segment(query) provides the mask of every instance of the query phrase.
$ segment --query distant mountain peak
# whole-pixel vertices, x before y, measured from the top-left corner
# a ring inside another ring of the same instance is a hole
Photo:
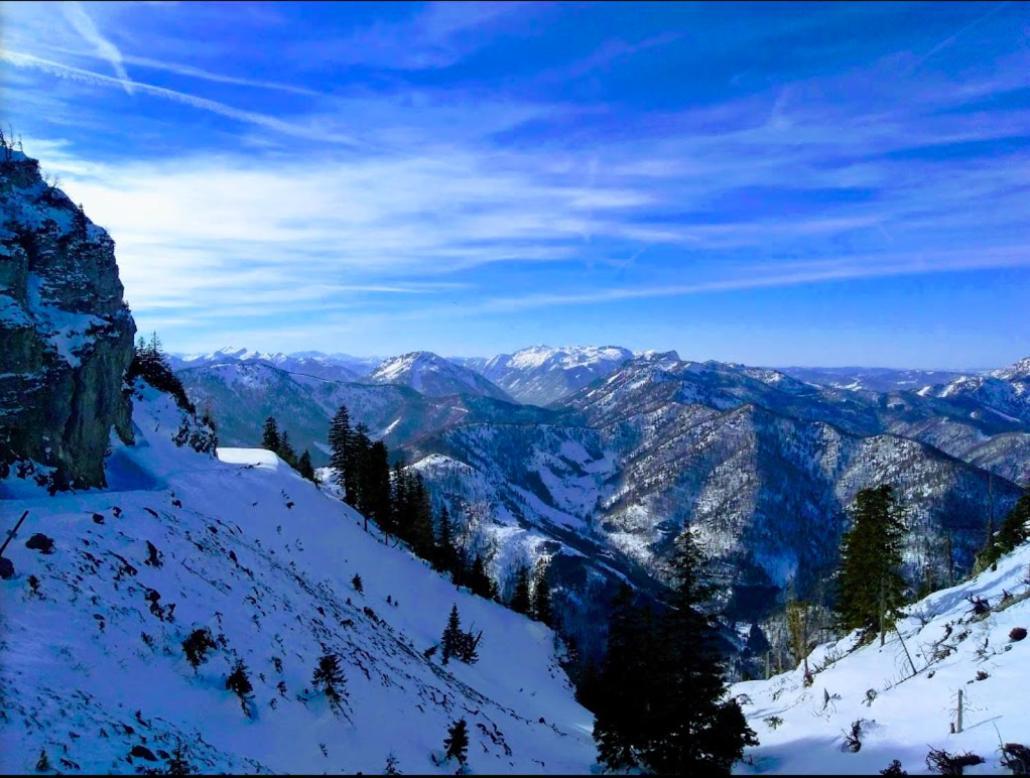
[[[457,394],[468,394],[484,396],[499,400],[510,401],[510,396],[500,388],[478,373],[429,351],[414,351],[386,359],[367,377],[373,383],[404,385],[428,396],[443,396]]]

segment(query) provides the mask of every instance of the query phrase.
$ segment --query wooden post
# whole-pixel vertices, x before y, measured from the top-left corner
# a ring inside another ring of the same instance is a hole
[[[18,530],[25,519],[28,515],[30,511],[26,510],[23,513],[12,529],[8,532],[8,536],[7,538],[0,547],[0,556],[2,556],[3,552],[12,539],[16,536]]]
[[[918,672],[915,666],[911,656],[904,641],[903,637],[900,632],[900,631],[895,624],[895,630],[898,635],[913,672],[914,677]]]
[[[957,714],[956,731],[960,734],[963,730],[963,690],[959,689],[958,693]]]

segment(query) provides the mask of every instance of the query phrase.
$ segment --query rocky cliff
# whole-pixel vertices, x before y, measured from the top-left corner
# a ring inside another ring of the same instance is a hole
[[[131,441],[131,402],[123,390],[123,376],[133,356],[134,322],[124,299],[111,237],[92,222],[62,191],[44,181],[37,162],[4,142],[0,147],[0,478],[13,471],[55,488],[98,486],[104,483],[103,461],[113,427],[122,441]]]

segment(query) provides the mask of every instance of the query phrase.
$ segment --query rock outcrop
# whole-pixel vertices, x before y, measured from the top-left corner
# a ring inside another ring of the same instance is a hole
[[[131,400],[123,390],[123,376],[133,357],[135,325],[124,298],[114,254],[114,241],[60,190],[44,181],[37,162],[5,142],[0,143],[0,478],[9,474],[12,468],[20,475],[32,475],[56,488],[104,485],[104,455],[108,448],[112,427],[123,441],[131,443]]]

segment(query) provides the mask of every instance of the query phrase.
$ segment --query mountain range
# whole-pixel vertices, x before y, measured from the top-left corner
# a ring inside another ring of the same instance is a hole
[[[549,562],[557,585],[563,631],[586,645],[593,642],[603,603],[625,578],[660,595],[673,538],[686,526],[694,527],[716,565],[723,613],[730,622],[759,623],[777,611],[786,587],[825,596],[851,499],[861,487],[893,482],[911,512],[906,564],[913,581],[929,570],[967,569],[992,517],[999,517],[1030,481],[1030,420],[1026,360],[1004,369],[967,374],[882,369],[875,371],[883,392],[837,380],[817,384],[810,373],[710,361],[687,361],[674,352],[634,353],[618,347],[532,348],[488,359],[448,360],[422,351],[386,360],[361,377],[333,379],[295,372],[289,360],[215,359],[208,364],[180,368],[177,373],[198,404],[211,406],[227,443],[256,445],[264,416],[275,415],[296,445],[309,448],[318,465],[327,463],[327,422],[340,403],[425,477],[437,503],[447,503],[462,522],[463,542],[487,556],[489,570],[505,593],[518,566]],[[949,378],[945,384],[922,383],[936,377]]]

